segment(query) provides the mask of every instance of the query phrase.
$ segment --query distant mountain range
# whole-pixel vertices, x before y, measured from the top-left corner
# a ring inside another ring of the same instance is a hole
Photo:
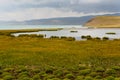
[[[66,17],[56,18],[42,19],[29,20],[20,22],[18,21],[0,21],[0,24],[18,24],[16,25],[20,24],[31,25],[84,25],[86,22],[95,17],[93,14],[92,16],[88,16],[78,17]],[[120,12],[118,15],[118,13],[116,14],[108,14],[105,16],[120,16]]]

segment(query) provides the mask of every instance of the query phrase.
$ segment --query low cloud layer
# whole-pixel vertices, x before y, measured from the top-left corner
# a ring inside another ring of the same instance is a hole
[[[0,20],[15,20],[20,21],[34,19],[50,18],[55,17],[74,17],[72,16],[79,17],[89,15],[95,15],[110,14],[108,13],[112,14],[118,12],[120,12],[120,4],[119,6],[120,0],[0,0]]]

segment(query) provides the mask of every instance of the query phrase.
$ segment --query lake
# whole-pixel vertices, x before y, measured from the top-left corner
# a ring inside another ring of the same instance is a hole
[[[52,36],[57,36],[61,37],[62,36],[71,37],[75,37],[77,41],[78,40],[81,40],[81,36],[83,35],[87,36],[85,35],[91,35],[93,37],[98,37],[102,38],[105,37],[109,37],[111,39],[119,39],[120,37],[120,28],[98,28],[94,29],[96,28],[90,28],[92,29],[85,28],[80,25],[20,25],[16,26],[11,26],[11,27],[9,26],[5,28],[0,28],[1,29],[38,29],[42,28],[40,29],[47,28],[63,28],[62,30],[54,31],[45,31],[33,32],[21,33],[17,33],[13,35],[17,36],[21,34],[43,34],[47,36],[44,38],[48,38]],[[115,35],[111,34],[105,34],[110,32],[112,32],[116,33]],[[70,32],[72,31],[78,31],[76,32]]]

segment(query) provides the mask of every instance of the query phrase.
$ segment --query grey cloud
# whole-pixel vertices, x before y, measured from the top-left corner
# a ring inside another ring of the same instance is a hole
[[[68,12],[70,15],[68,16],[73,16],[74,13],[74,15],[78,14],[79,15],[81,13],[88,13],[105,12],[120,12],[120,0],[98,0],[98,2],[89,2],[92,1],[96,1],[94,0],[0,0],[0,14],[1,16],[5,16],[6,17],[4,14],[8,15],[9,13],[12,14],[16,12],[17,12],[18,15],[22,14],[22,15],[27,16],[28,16],[29,13],[30,15],[30,16],[34,14],[33,19],[37,13],[36,14],[35,10],[42,10],[38,12],[42,14],[40,15],[39,13],[37,17],[39,18],[43,16],[45,17],[48,14],[44,15],[44,14],[48,12],[50,10],[51,10],[51,14],[52,13],[49,17],[53,16],[58,17],[56,15],[61,16],[61,15],[63,16],[65,15],[66,17]],[[47,8],[45,12],[44,8]],[[13,15],[9,17],[13,18],[11,17],[13,16],[14,18],[14,15]],[[25,14],[27,15],[23,14],[26,13],[24,11],[28,12]],[[54,13],[52,12],[52,10],[54,11]],[[29,10],[32,9],[33,11]],[[54,14],[55,12],[57,13],[55,14]],[[53,13],[54,15],[53,14],[52,16]]]
[[[94,4],[84,4],[80,2],[82,0],[46,0],[42,1],[38,0],[34,0],[34,3],[27,3],[16,5],[16,7],[21,8],[42,8],[46,7],[58,9],[63,10],[69,11],[68,10],[72,11],[81,12],[95,12],[108,11],[112,11],[110,12],[115,11],[117,11],[115,12],[120,11],[119,7],[120,7],[119,3],[120,1],[118,0],[115,1],[111,0],[107,0],[105,1],[101,0],[101,2],[96,4],[92,3]]]
[[[112,11],[110,12],[115,11],[120,11],[119,6],[120,8],[119,2],[120,4],[120,0],[113,0],[115,1],[111,0],[100,0],[100,2],[95,4],[96,3],[88,4],[82,3],[83,0],[28,0],[30,1],[26,0],[12,0],[13,3],[11,4],[6,5],[4,6],[5,5],[0,6],[0,10],[1,9],[0,11],[4,11],[2,10],[7,11],[20,10],[30,8],[45,8],[45,7],[57,9],[61,10],[80,12],[95,12],[108,11]],[[89,1],[91,0],[86,0],[86,2]],[[85,3],[85,0],[84,1]]]

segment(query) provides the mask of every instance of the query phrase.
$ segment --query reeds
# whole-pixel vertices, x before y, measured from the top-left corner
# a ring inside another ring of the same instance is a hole
[[[27,80],[31,79],[35,80],[39,79],[46,80],[52,79],[53,80],[63,80],[67,79],[72,80],[95,80],[93,79],[109,80],[120,79],[120,72],[120,63],[119,65],[120,59],[120,50],[119,52],[120,46],[120,40],[109,40],[103,41],[105,40],[98,40],[101,38],[96,37],[97,40],[92,40],[94,39],[83,41],[74,41],[74,38],[62,36],[61,39],[59,38],[52,39],[36,38],[39,35],[30,35],[30,37],[29,37],[25,35],[22,37],[16,37],[16,38],[4,35],[0,35],[0,79],[7,80]],[[90,38],[92,37],[88,36],[86,36]]]

